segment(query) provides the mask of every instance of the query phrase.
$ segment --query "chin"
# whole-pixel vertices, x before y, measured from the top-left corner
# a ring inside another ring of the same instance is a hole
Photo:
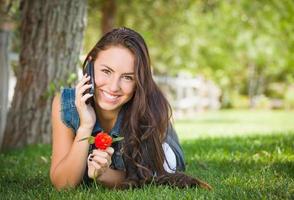
[[[118,110],[123,106],[121,105],[108,105],[110,104],[99,103],[98,106],[100,109],[107,111],[114,111]]]

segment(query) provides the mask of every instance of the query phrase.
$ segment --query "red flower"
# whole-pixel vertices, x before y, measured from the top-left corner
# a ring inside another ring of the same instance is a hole
[[[112,143],[112,137],[107,134],[108,133],[101,132],[97,134],[95,138],[95,144],[96,148],[104,150],[108,147],[110,147]]]
[[[99,149],[105,150],[108,147],[110,147],[112,143],[117,142],[123,140],[123,137],[119,137],[113,138],[108,134],[104,132],[100,132],[94,137],[92,136],[84,138],[79,140],[80,141],[88,140],[89,144],[94,144],[95,142],[95,146],[98,150]]]

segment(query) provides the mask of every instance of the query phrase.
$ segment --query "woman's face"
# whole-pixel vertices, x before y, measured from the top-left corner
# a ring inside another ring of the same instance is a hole
[[[103,111],[111,111],[118,112],[123,105],[129,101],[132,97],[134,93],[135,89],[135,76],[134,72],[135,58],[131,51],[124,47],[118,46],[112,46],[104,50],[99,52],[98,56],[94,63],[95,77],[95,95],[97,106]]]

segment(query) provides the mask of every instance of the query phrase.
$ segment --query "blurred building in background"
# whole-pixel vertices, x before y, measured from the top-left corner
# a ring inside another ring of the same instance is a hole
[[[173,109],[173,113],[176,118],[193,116],[197,112],[207,110],[216,110],[221,108],[221,104],[220,100],[221,96],[221,89],[214,83],[210,80],[206,80],[203,76],[192,77],[188,75],[179,73],[177,77],[161,76],[156,76],[155,80],[158,84],[166,96],[170,103]]]

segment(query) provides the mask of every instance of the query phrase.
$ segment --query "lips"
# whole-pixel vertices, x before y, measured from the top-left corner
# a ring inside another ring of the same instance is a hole
[[[103,99],[104,99],[108,102],[109,102],[113,103],[117,101],[120,96],[118,95],[114,95],[102,90],[101,89],[101,93],[103,97]]]

